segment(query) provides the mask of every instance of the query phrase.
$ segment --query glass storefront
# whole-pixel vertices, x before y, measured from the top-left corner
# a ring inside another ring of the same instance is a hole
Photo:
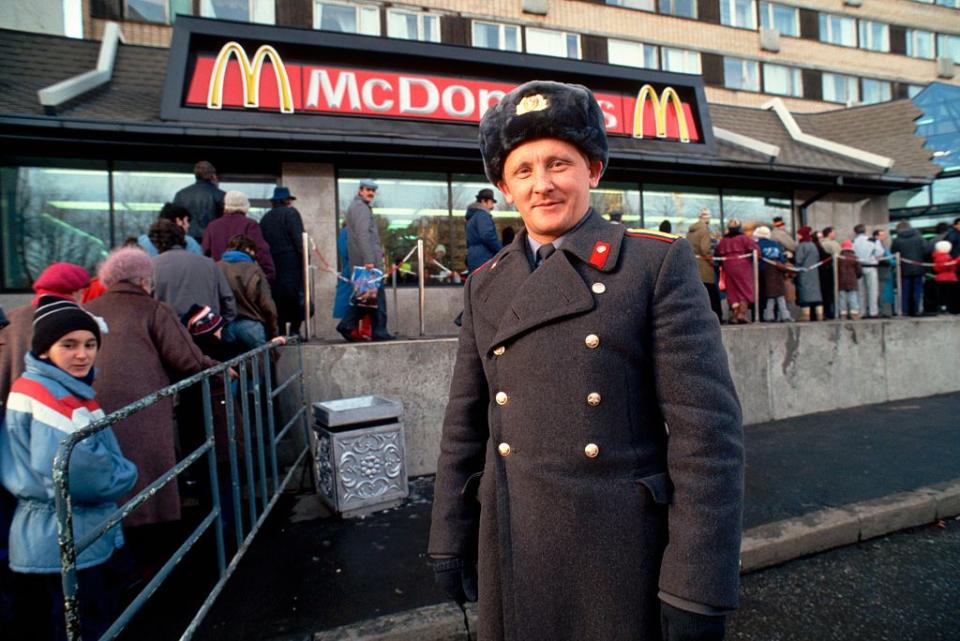
[[[680,235],[686,234],[690,226],[697,221],[701,209],[706,208],[712,213],[711,224],[715,226],[721,217],[720,202],[720,193],[718,189],[705,189],[657,184],[644,184],[643,189],[643,226],[652,229],[659,229],[665,221],[670,223],[671,232]]]

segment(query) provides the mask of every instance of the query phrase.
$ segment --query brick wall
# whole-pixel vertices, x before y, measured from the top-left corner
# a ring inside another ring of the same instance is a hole
[[[154,24],[130,21],[120,21],[119,23],[124,42],[130,45],[139,45],[165,47],[169,47],[172,35],[172,27],[165,25]],[[98,19],[91,19],[88,37],[98,40],[102,38],[103,29],[107,21]]]

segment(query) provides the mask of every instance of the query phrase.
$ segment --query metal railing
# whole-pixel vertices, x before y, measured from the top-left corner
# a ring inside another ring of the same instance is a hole
[[[283,491],[288,487],[301,465],[312,472],[313,466],[306,461],[312,454],[312,437],[308,418],[302,347],[294,337],[288,344],[297,351],[297,368],[288,378],[273,387],[270,352],[278,346],[269,343],[155,392],[69,435],[61,444],[53,464],[53,475],[67,636],[70,641],[81,641],[80,613],[83,594],[78,592],[77,556],[205,455],[207,459],[212,507],[181,545],[134,598],[100,639],[114,639],[168,577],[177,565],[209,529],[213,528],[216,544],[217,581],[181,636],[182,640],[190,639],[222,590]],[[72,453],[81,441],[160,401],[197,384],[201,385],[205,439],[203,443],[120,507],[100,525],[77,541],[73,529],[73,513],[68,470]],[[236,549],[228,564],[224,537],[225,526],[220,496],[211,387],[211,379],[221,374],[223,381],[233,520]],[[303,446],[282,478],[276,448],[294,429],[298,422],[303,426]],[[298,381],[298,408],[280,430],[276,430],[275,409],[279,396]],[[236,439],[237,424],[233,375],[239,379],[245,484],[241,483]],[[245,492],[248,530],[244,530],[242,497]]]

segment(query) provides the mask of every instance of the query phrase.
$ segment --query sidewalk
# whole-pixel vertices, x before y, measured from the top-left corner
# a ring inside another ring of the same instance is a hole
[[[933,494],[890,496],[960,479],[960,394],[950,394],[807,416],[745,427],[747,454],[745,537],[762,546],[773,540],[779,554],[789,553],[790,538],[804,539],[793,556],[809,553],[810,532],[822,530],[825,519],[828,532],[841,544],[853,542],[877,513],[889,528],[908,518],[935,519]],[[200,640],[305,639],[322,630],[442,603],[444,596],[435,589],[425,553],[429,528],[432,477],[413,480],[410,500],[401,507],[355,521],[329,519],[315,496],[284,497],[195,637]],[[925,507],[918,512],[914,508],[921,498]],[[838,531],[849,537],[853,540],[836,539]],[[856,509],[833,509],[856,504]]]

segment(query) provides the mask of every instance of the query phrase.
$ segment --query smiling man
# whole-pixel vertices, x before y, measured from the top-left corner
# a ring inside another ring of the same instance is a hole
[[[488,177],[520,211],[526,229],[467,280],[458,353],[443,429],[429,549],[438,583],[457,602],[479,600],[479,640],[550,640],[708,641],[723,639],[726,613],[736,608],[742,503],[743,456],[740,407],[728,369],[716,316],[712,313],[688,243],[671,235],[626,228],[607,222],[589,206],[590,189],[597,186],[609,159],[604,119],[596,100],[585,87],[538,81],[519,86],[485,115],[480,127],[480,145]]]

